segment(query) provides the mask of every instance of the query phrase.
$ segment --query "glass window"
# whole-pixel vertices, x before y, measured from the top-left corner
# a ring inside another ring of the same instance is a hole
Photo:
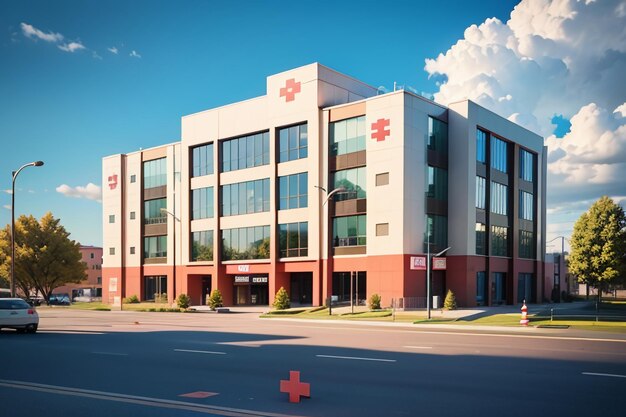
[[[486,179],[480,176],[476,176],[476,208],[485,210],[486,206]]]
[[[278,192],[279,196],[279,210],[299,208],[307,207],[308,201],[308,174],[307,172],[287,176],[279,177],[279,188]]]
[[[163,235],[164,236],[156,236],[144,237],[144,258],[158,258],[167,256],[167,236]]]
[[[279,162],[283,162],[305,158],[308,156],[308,132],[307,124],[305,123],[299,125],[278,129],[278,148]]]
[[[448,179],[447,170],[438,167],[428,166],[428,182],[427,197],[436,199],[441,200],[447,200],[448,190],[447,191],[448,185]]]
[[[308,256],[308,222],[302,222],[298,223],[279,224],[279,258],[292,257]]]
[[[525,230],[519,230],[519,258],[526,258],[531,259],[535,257],[535,247],[534,232]]]
[[[448,127],[447,123],[446,123],[434,118],[430,117],[428,119],[428,141],[427,145],[428,149],[442,153],[447,155],[448,149]]]
[[[366,215],[360,215],[354,216],[337,217],[333,218],[333,244],[335,247],[346,246],[362,246],[366,245]]]
[[[206,231],[202,231],[192,232],[192,246],[191,261],[213,261],[213,230],[208,230]]]
[[[534,168],[534,155],[531,153],[523,149],[520,149],[520,154],[519,178],[529,182],[533,182]]]
[[[362,198],[366,198],[366,192],[367,188],[366,179],[366,167],[360,167],[346,170],[336,171],[333,175],[333,189],[343,187],[347,191],[334,194],[335,201],[342,201]]]
[[[109,215],[109,223],[115,223],[115,215]]]
[[[160,301],[167,300],[167,276],[144,276],[144,301]]]
[[[167,201],[166,198],[157,199],[149,200],[144,201],[144,224],[155,224],[166,223],[167,221],[166,213],[165,213],[160,209],[165,209],[167,205]]]
[[[508,256],[509,253],[508,248],[508,228],[500,226],[491,226],[491,254],[495,256]]]
[[[366,143],[365,138],[365,115],[353,118],[330,123],[330,155],[340,155],[365,150]]]
[[[430,244],[443,249],[443,248],[447,247],[447,217],[445,216],[427,214],[427,233],[430,237]],[[428,249],[425,247],[426,251]]]
[[[533,219],[534,206],[533,203],[533,194],[528,193],[524,191],[520,190],[519,193],[519,218],[522,219],[532,221]]]
[[[130,178],[130,183],[135,183],[136,181],[136,175],[131,175]]]
[[[222,172],[227,172],[269,164],[269,132],[264,132],[228,140],[221,141],[221,168]]]
[[[491,167],[504,173],[507,173],[507,142],[501,140],[492,136],[490,141],[491,145]]]
[[[144,189],[154,188],[156,187],[165,186],[167,183],[166,158],[162,158],[154,160],[143,162]]]
[[[251,181],[225,185],[221,187],[222,198],[221,199],[221,208],[222,216],[231,216],[243,214],[251,214],[257,212],[269,211],[269,178]]]
[[[191,219],[194,220],[206,218],[210,218],[214,217],[214,204],[213,187],[204,187],[206,188],[193,189],[191,197],[192,197],[191,208],[192,206],[192,214]]]
[[[486,255],[486,225],[482,223],[476,223],[476,235],[475,233],[476,239],[476,255]]]
[[[484,271],[480,271],[476,273],[477,284],[476,291],[476,301],[478,306],[483,306],[487,305],[487,291],[488,285],[487,287],[486,272]]]
[[[495,182],[491,182],[491,212],[502,215],[508,215],[508,208],[507,204],[508,200],[508,189],[507,185],[502,184]]]
[[[212,143],[192,148],[192,177],[195,177],[213,174],[214,173],[213,158],[213,143]]]
[[[476,137],[476,161],[485,164],[486,160],[486,153],[487,133],[477,128]]]
[[[246,228],[226,229],[222,230],[222,260],[228,260],[263,259],[268,259],[270,255],[270,230],[269,226],[255,226]]]

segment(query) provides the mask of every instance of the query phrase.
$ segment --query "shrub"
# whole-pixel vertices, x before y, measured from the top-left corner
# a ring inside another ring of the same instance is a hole
[[[445,309],[443,310],[456,310],[457,308],[456,298],[454,294],[454,293],[450,290],[449,289],[445,299],[443,308]]]
[[[275,301],[274,299],[273,307],[278,310],[284,310],[290,308],[290,303],[289,296],[287,292],[284,288],[285,287],[281,287],[276,294]]]
[[[381,308],[381,296],[375,293],[376,294],[372,294],[370,298],[368,303],[370,311],[371,310],[380,310]]]
[[[167,303],[168,299],[166,292],[161,294],[157,293],[155,295],[154,302],[157,303]]]
[[[177,306],[181,309],[187,309],[190,305],[191,300],[189,296],[183,293],[178,296],[177,301]]]
[[[221,293],[218,289],[216,289],[211,292],[211,294],[209,298],[209,305],[211,309],[211,310],[215,310],[218,307],[223,307],[223,301]]]
[[[138,295],[132,295],[123,299],[123,303],[128,304],[133,304],[141,302],[137,296]]]

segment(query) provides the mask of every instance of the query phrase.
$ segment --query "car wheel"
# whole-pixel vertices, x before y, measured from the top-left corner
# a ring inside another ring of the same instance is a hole
[[[30,334],[32,334],[36,333],[37,329],[38,326],[35,324],[31,324],[26,327],[26,332]]]

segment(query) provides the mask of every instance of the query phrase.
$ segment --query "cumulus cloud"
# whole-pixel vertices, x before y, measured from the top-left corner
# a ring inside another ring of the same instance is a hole
[[[132,50],[132,52],[128,55],[131,57],[137,58],[141,58],[141,55],[134,50]]]
[[[67,197],[78,198],[83,198],[97,201],[101,203],[102,194],[101,187],[96,185],[92,183],[88,183],[85,187],[81,186],[71,187],[65,184],[60,185],[56,189],[57,192],[62,194]]]
[[[12,190],[10,189],[6,189],[4,190],[1,191],[7,194],[12,194]]]
[[[112,53],[117,55],[119,51],[118,48],[114,47],[109,47],[111,48],[107,48],[108,51]]]
[[[22,32],[26,37],[31,38],[37,38],[44,41],[55,43],[60,42],[65,38],[59,33],[54,33],[52,32],[46,33],[36,28],[29,24],[21,22],[21,26]]]
[[[512,12],[509,22],[504,23],[494,17],[479,25],[473,25],[465,30],[464,38],[434,59],[427,59],[425,69],[429,75],[444,78],[434,100],[446,104],[468,98],[545,136],[550,135],[555,128],[550,124],[554,114],[562,114],[569,118],[583,106],[593,102],[605,108],[614,108],[623,102],[626,92],[623,75],[626,71],[626,13],[617,13],[624,5],[622,0],[589,1],[563,0],[523,0]]]
[[[11,209],[11,205],[5,204],[7,205],[3,205],[3,209],[4,208],[10,211]]]
[[[602,195],[623,196],[626,173],[626,84],[626,3],[622,0],[522,0],[514,9],[506,23],[494,18],[467,28],[462,39],[435,58],[425,60],[425,70],[437,83],[439,90],[434,95],[436,101],[446,104],[468,98],[491,110],[544,136],[549,150],[548,163],[548,222],[559,224],[562,234],[570,231],[577,217]]]

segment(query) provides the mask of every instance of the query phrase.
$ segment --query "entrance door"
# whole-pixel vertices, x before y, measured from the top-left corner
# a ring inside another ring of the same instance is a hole
[[[235,287],[236,291],[235,296],[235,304],[238,305],[244,305],[248,304],[248,298],[249,286],[247,285],[240,285]]]
[[[207,305],[207,298],[210,296],[211,292],[212,282],[211,275],[207,275],[209,276],[203,276],[202,279],[202,290],[201,305]]]
[[[500,305],[506,303],[506,273],[498,272],[494,272],[492,275],[493,279],[492,286],[492,305]]]
[[[312,305],[312,272],[306,272],[302,273],[292,273],[290,280],[290,295],[291,303],[297,305]]]
[[[250,301],[252,305],[268,305],[268,284],[252,284],[250,287],[250,297],[251,295]]]

